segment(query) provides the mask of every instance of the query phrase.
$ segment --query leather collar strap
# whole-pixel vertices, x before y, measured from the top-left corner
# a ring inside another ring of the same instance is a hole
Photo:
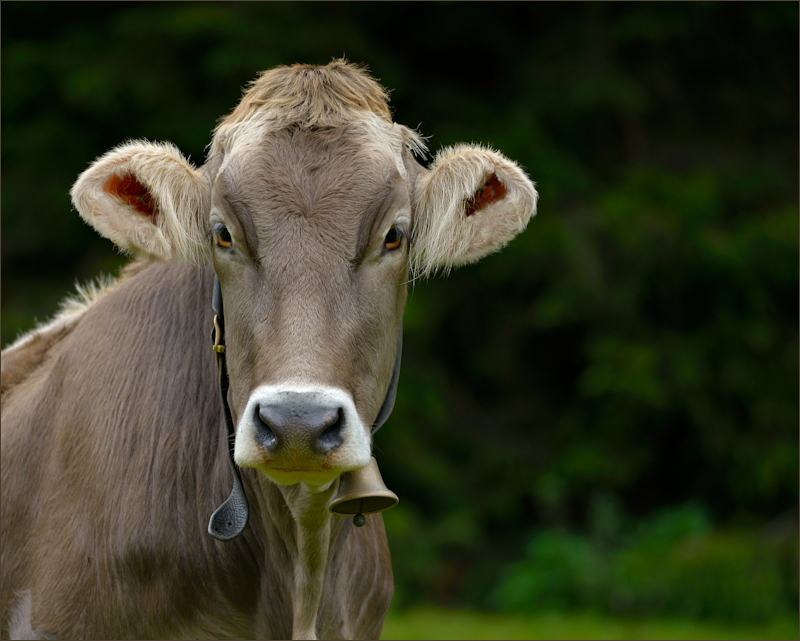
[[[399,377],[401,362],[403,335],[402,323],[397,337],[396,352],[396,356],[391,379],[385,398],[374,423],[371,429],[373,435],[386,421],[389,417],[393,409],[396,397],[397,388]]]
[[[211,536],[223,541],[232,540],[245,529],[249,518],[249,508],[240,473],[234,460],[235,428],[227,398],[229,385],[225,354],[223,305],[221,287],[218,278],[215,274],[212,307],[215,314],[212,336],[213,346],[219,371],[219,387],[227,438],[229,461],[234,477],[232,490],[230,496],[212,515],[209,522],[208,531]],[[402,325],[397,338],[396,358],[390,383],[385,398],[371,429],[373,434],[385,423],[392,411],[395,402],[401,362],[402,344]]]
[[[240,534],[246,526],[249,519],[249,507],[238,468],[234,460],[235,428],[227,398],[229,385],[225,354],[223,306],[220,283],[215,274],[214,292],[212,302],[212,308],[215,314],[212,338],[219,372],[219,389],[227,435],[228,456],[234,479],[230,496],[212,515],[209,522],[208,531],[213,537],[223,541],[231,540]]]

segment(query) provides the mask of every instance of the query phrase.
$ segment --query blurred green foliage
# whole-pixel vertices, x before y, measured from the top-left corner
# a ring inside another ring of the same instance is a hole
[[[606,614],[634,616],[672,615],[683,618],[726,620],[730,622],[768,622],[790,616],[797,603],[797,547],[795,539],[767,540],[749,531],[712,531],[706,511],[696,505],[689,505],[667,510],[639,522],[616,542],[608,539],[609,530],[598,527],[588,535],[550,529],[536,532],[527,543],[525,560],[516,562],[492,594],[491,599],[497,607],[525,613],[541,610],[593,609]]]
[[[68,187],[93,158],[129,137],[172,141],[199,164],[216,119],[234,107],[243,85],[262,69],[295,62],[323,63],[342,55],[363,63],[391,90],[396,119],[431,136],[431,151],[458,141],[481,141],[499,149],[526,167],[541,192],[539,217],[501,253],[447,277],[413,285],[406,314],[403,369],[395,413],[375,440],[384,478],[402,499],[385,517],[395,561],[398,603],[429,601],[526,608],[588,605],[618,611],[730,616],[746,592],[745,576],[764,589],[739,612],[752,620],[797,607],[798,391],[798,5],[794,3],[144,3],[2,3],[2,344],[53,313],[73,282],[118,269],[125,261],[71,211]],[[763,542],[777,522],[784,533],[777,549]],[[655,514],[688,503],[697,507],[670,513],[665,526]]]

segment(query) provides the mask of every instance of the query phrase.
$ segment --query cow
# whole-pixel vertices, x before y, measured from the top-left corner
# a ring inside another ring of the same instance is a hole
[[[2,352],[2,592],[2,638],[379,638],[393,592],[390,554],[381,514],[361,516],[362,522],[330,511],[344,479],[371,464],[373,432],[391,411],[400,360],[402,318],[409,280],[470,263],[498,250],[524,229],[536,209],[536,188],[521,167],[489,147],[462,144],[442,149],[426,168],[418,159],[426,150],[422,136],[392,120],[386,91],[362,67],[337,59],[325,66],[293,65],[265,71],[247,87],[237,107],[215,127],[205,163],[197,169],[172,145],[133,140],[108,151],[80,175],[70,194],[80,217],[133,258],[116,279],[78,290],[53,320],[24,335]]]

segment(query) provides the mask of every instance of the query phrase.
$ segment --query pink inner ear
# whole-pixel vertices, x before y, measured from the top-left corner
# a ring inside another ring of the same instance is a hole
[[[507,190],[504,184],[497,178],[496,174],[493,173],[482,186],[465,205],[465,215],[470,216],[479,210],[498,200],[502,199],[506,195]]]
[[[135,209],[140,213],[150,218],[155,225],[158,213],[156,205],[147,188],[132,175],[128,174],[122,177],[113,174],[106,182],[104,186],[104,191],[117,196]]]

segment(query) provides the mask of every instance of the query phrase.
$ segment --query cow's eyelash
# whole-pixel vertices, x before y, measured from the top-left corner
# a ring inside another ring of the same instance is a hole
[[[208,241],[215,240],[215,244],[220,248],[224,250],[229,250],[233,248],[233,239],[229,229],[223,222],[216,222],[206,234],[206,238]]]
[[[211,227],[206,233],[205,236],[206,240],[211,240],[214,236],[214,235],[219,233],[221,229],[226,229],[230,230],[230,227],[221,222],[215,222]]]
[[[204,238],[208,241],[212,240],[215,234],[218,233],[219,229],[226,226],[220,222],[215,222],[207,231]]]
[[[405,241],[409,242],[411,241],[410,232],[408,227],[406,223],[396,223],[389,229],[395,229]]]

